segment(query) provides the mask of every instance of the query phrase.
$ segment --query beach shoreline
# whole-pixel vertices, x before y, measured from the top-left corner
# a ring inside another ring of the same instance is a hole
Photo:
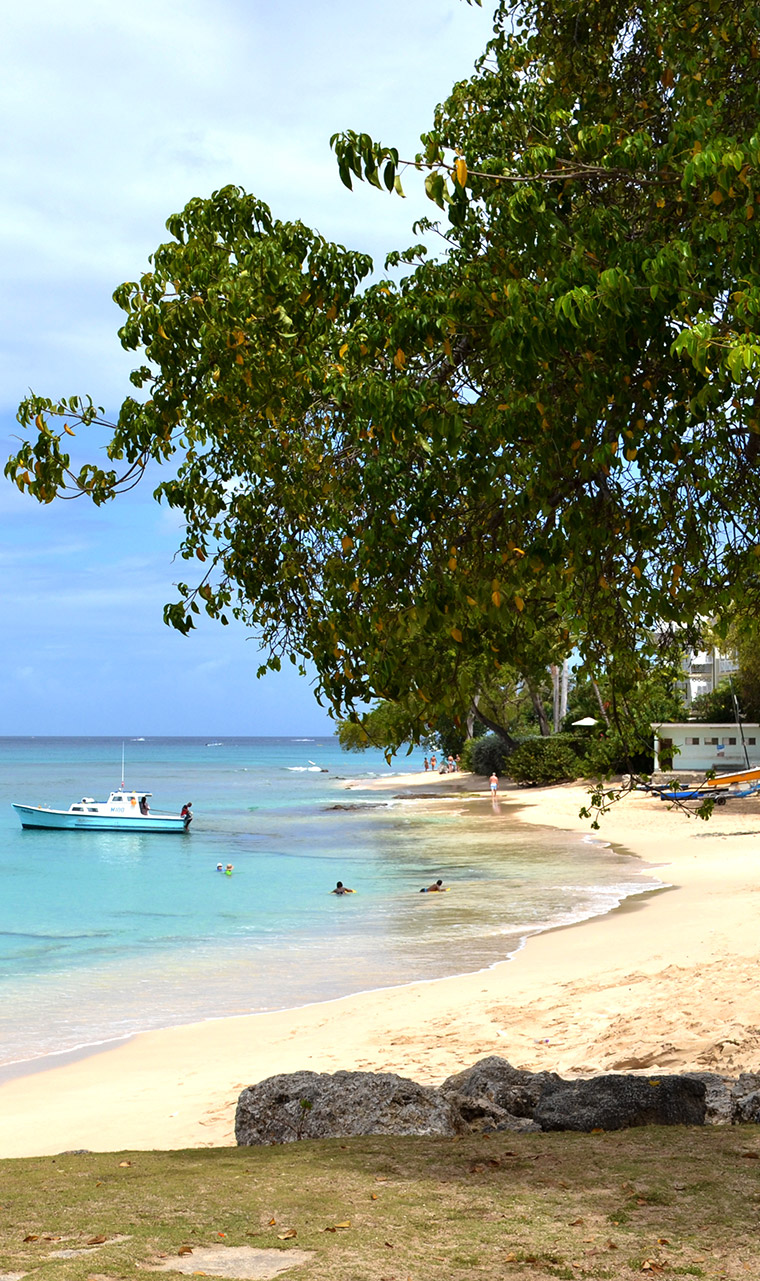
[[[0,1156],[48,1155],[68,1149],[110,1150],[215,1146],[233,1143],[234,1107],[240,1089],[271,1074],[301,1069],[393,1071],[433,1085],[487,1054],[498,1053],[520,1067],[555,1070],[572,1077],[600,1071],[711,1070],[734,1074],[757,1067],[760,1056],[760,996],[754,992],[760,873],[755,861],[760,821],[750,802],[715,812],[709,824],[672,812],[649,796],[635,793],[613,808],[597,833],[577,813],[589,796],[582,785],[502,791],[496,802],[506,821],[552,829],[611,844],[639,858],[642,873],[654,869],[671,888],[648,893],[604,915],[531,935],[513,957],[478,972],[381,989],[273,1013],[235,1016],[147,1032],[45,1068],[30,1064],[31,1071],[0,1083]],[[434,792],[458,801],[474,793],[490,806],[483,782],[466,775],[398,775],[371,782],[371,790],[397,793],[414,806],[447,804]]]

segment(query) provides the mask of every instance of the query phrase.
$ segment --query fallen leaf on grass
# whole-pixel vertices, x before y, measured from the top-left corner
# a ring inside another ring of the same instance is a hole
[[[747,1150],[742,1152],[741,1155],[744,1159],[760,1160],[760,1152]]]
[[[517,1261],[517,1256],[513,1251],[505,1256],[505,1260],[503,1261],[509,1262],[513,1262]]]
[[[88,1239],[86,1242],[87,1245],[93,1245],[105,1243],[107,1241],[107,1237],[101,1234],[100,1235],[96,1235]],[[52,1238],[45,1238],[48,1239],[54,1239]]]
[[[119,1168],[131,1167],[132,1163],[133,1162],[126,1160],[119,1162]]]
[[[373,1200],[377,1200],[378,1198],[377,1194],[371,1194],[371,1199]]]
[[[579,1217],[574,1220],[570,1222],[569,1226],[580,1226],[585,1225],[585,1220]]]
[[[654,1273],[663,1271],[663,1265],[655,1260],[645,1260],[641,1270],[644,1272],[650,1272]]]
[[[657,1239],[657,1245],[669,1245],[670,1243],[669,1238],[661,1237]]]
[[[292,1228],[285,1231],[284,1233],[278,1234],[278,1239],[283,1240],[292,1239],[297,1237],[297,1229]]]
[[[33,1242],[39,1240],[39,1236],[32,1234],[27,1234],[23,1239],[24,1242]]]
[[[179,1256],[183,1256],[192,1255],[193,1251],[192,1247],[185,1245],[179,1248],[178,1253]]]
[[[271,1218],[268,1222],[268,1226],[272,1226],[276,1225],[276,1220],[275,1218]]]

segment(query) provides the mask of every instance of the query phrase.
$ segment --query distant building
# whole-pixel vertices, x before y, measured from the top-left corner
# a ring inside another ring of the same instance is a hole
[[[750,766],[760,766],[760,724],[742,722],[741,729],[734,723],[701,724],[696,722],[678,723],[653,723],[651,727],[654,733],[654,772],[666,771],[703,773],[714,768],[718,773],[744,769],[747,764],[742,738],[742,733]]]
[[[702,695],[711,693],[724,681],[738,672],[738,660],[736,654],[730,651],[723,653],[717,647],[698,651],[694,650],[687,651],[684,657],[684,673],[683,682],[686,707],[691,707],[695,699]]]

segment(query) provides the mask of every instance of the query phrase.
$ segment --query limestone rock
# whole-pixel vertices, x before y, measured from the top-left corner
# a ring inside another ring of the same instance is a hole
[[[703,1082],[706,1090],[705,1099],[706,1110],[705,1117],[705,1124],[718,1125],[727,1125],[731,1123],[733,1114],[732,1087],[735,1083],[716,1073],[706,1072],[687,1072],[683,1077]]]
[[[532,1118],[539,1100],[567,1084],[561,1077],[551,1072],[534,1073],[513,1067],[506,1059],[493,1055],[481,1060],[470,1068],[450,1077],[439,1088],[443,1094],[487,1099],[515,1117]]]
[[[705,1100],[706,1088],[703,1081],[677,1076],[637,1077],[622,1075],[604,1075],[593,1079],[563,1083],[562,1088],[542,1097],[536,1106],[534,1117],[543,1130],[563,1130],[590,1131],[594,1129],[614,1130],[650,1124],[671,1125],[704,1125],[706,1109]]]
[[[760,1075],[753,1073],[742,1073],[733,1085],[731,1092],[731,1121],[736,1123],[760,1121]]]
[[[463,1127],[472,1132],[510,1131],[517,1132],[531,1132],[540,1131],[540,1126],[528,1117],[514,1115],[484,1096],[471,1096],[452,1091],[446,1093],[446,1097],[456,1109],[463,1123]]]
[[[236,1111],[235,1132],[238,1145],[276,1144],[305,1139],[381,1134],[454,1136],[465,1128],[455,1107],[439,1092],[397,1075],[342,1071],[332,1074],[301,1071],[271,1077],[242,1091]]]

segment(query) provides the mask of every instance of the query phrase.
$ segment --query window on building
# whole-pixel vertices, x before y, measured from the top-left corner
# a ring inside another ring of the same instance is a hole
[[[748,737],[746,740],[746,744],[754,746],[756,743],[756,738],[754,737]]]
[[[685,737],[685,746],[698,746],[701,740],[697,737]]]
[[[719,739],[716,737],[704,738],[705,745],[711,746],[715,746],[719,745]]]

